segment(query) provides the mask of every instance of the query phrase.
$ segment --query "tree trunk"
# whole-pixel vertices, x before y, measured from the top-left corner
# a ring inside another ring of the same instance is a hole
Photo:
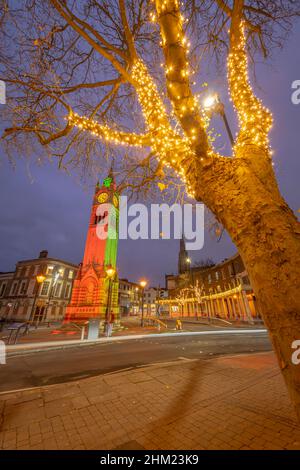
[[[300,291],[299,287],[300,271],[300,262],[299,258],[300,242],[295,240],[295,236],[291,233],[287,233],[283,242],[281,231],[274,231],[269,238],[270,227],[266,226],[264,231],[268,240],[264,243],[258,243],[257,234],[248,235],[248,240],[239,244],[238,248],[248,272],[253,289],[258,301],[258,306],[270,335],[277,357],[282,372],[300,421],[300,365],[292,364],[292,355],[294,351],[292,345],[295,340],[300,340]],[[297,244],[298,257],[294,249]]]
[[[269,332],[276,354],[290,394],[300,421],[300,365],[293,364],[291,359],[294,351],[292,347],[293,341],[300,339],[300,227],[287,207],[281,207],[269,201],[267,207],[266,204],[249,218],[243,220],[244,230],[237,234],[236,244],[246,267],[253,289],[258,301],[259,308]]]
[[[230,187],[225,189],[228,193],[226,202],[219,214],[221,219],[237,247],[246,267],[258,304],[259,309],[269,333],[283,375],[300,421],[300,365],[293,364],[292,359],[293,352],[292,343],[296,340],[300,340],[300,225],[292,211],[280,195],[271,170],[268,180],[259,178],[247,165],[238,170],[230,182]]]
[[[259,309],[269,333],[282,372],[292,400],[296,408],[297,415],[300,421],[300,365],[293,364],[292,359],[293,352],[292,343],[300,338],[300,224],[291,210],[280,195],[272,169],[261,178],[258,171],[254,172],[251,164],[246,163],[234,168],[230,177],[224,179],[225,183],[219,190],[215,188],[215,198],[210,207],[224,225],[237,247],[246,267],[258,303]]]

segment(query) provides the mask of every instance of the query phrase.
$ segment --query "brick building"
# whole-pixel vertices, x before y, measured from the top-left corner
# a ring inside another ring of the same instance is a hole
[[[230,320],[240,320],[249,321],[260,318],[260,316],[255,297],[245,268],[242,260],[239,254],[236,254],[230,258],[225,260],[218,264],[210,266],[191,266],[189,261],[185,270],[176,275],[166,275],[166,286],[169,294],[169,298],[161,302],[169,306],[169,315],[175,317],[179,316],[196,317],[218,317]],[[179,265],[182,266],[182,249],[186,253],[184,245],[181,240],[181,248],[179,256],[180,261]]]
[[[120,317],[138,315],[140,311],[141,307],[141,294],[142,290],[140,284],[132,282],[127,279],[119,279],[119,305]]]
[[[161,301],[167,298],[168,294],[168,290],[163,288],[157,287],[150,287],[145,289],[144,296],[144,314],[148,316],[156,316],[165,315],[168,313],[168,309],[165,303]]]
[[[0,273],[0,317],[10,320],[27,321],[33,321],[37,323],[44,321],[59,321],[64,318],[65,308],[69,301],[71,296],[73,281],[78,269],[78,266],[63,260],[48,257],[48,251],[42,251],[37,259],[18,261],[14,272],[4,273]],[[43,282],[37,283],[37,276],[42,276]]]

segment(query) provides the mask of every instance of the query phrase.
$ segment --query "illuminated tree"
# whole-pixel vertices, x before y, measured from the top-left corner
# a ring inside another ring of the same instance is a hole
[[[64,165],[66,155],[75,147],[84,155],[95,152],[100,142],[117,147],[124,146],[134,156],[130,163],[130,176],[134,179],[141,168],[145,181],[150,182],[171,171],[185,184],[188,193],[198,201],[203,201],[229,233],[243,259],[288,388],[300,418],[300,368],[291,362],[293,340],[300,339],[300,227],[295,216],[280,194],[273,169],[269,135],[272,124],[271,113],[255,95],[248,76],[248,58],[259,46],[266,55],[278,38],[271,26],[277,22],[287,31],[292,17],[299,14],[294,2],[271,1],[265,0],[249,2],[242,0],[188,1],[183,3],[190,15],[187,22],[193,29],[197,46],[197,28],[207,35],[206,48],[213,47],[213,53],[229,50],[227,61],[229,93],[238,117],[239,130],[231,156],[221,156],[214,148],[208,136],[207,123],[197,97],[192,90],[192,69],[188,58],[189,42],[185,32],[185,20],[180,10],[180,2],[176,0],[157,0],[151,3],[144,0],[76,1],[52,0],[42,2],[24,1],[29,14],[24,28],[24,10],[6,6],[7,17],[0,20],[9,26],[3,29],[2,46],[7,41],[10,54],[5,55],[5,79],[11,87],[11,124],[4,132],[5,142],[22,143],[31,135]],[[162,51],[164,80],[156,65]],[[159,25],[159,38],[152,26]],[[135,97],[139,104],[139,111],[134,101]]]

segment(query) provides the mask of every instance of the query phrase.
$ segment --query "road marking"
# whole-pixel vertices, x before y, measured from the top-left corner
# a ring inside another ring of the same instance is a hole
[[[71,347],[80,347],[100,345],[106,345],[114,343],[119,344],[124,341],[134,341],[138,340],[139,342],[143,343],[147,340],[155,338],[157,342],[161,338],[169,338],[183,336],[199,336],[222,335],[250,335],[263,333],[264,334],[268,333],[266,329],[230,329],[225,330],[218,330],[194,332],[184,332],[170,333],[152,334],[136,335],[118,336],[107,338],[100,338],[92,341],[86,340],[82,341],[78,340],[74,341],[59,341],[40,343],[34,343],[22,344],[11,346],[7,346],[7,357],[14,357],[37,353],[38,352],[47,352],[52,350],[67,349]]]

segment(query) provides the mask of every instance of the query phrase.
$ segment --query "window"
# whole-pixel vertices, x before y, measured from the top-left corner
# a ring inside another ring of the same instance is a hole
[[[74,271],[73,270],[69,270],[68,278],[71,279],[73,279]]]
[[[48,265],[47,268],[46,274],[52,275],[54,267],[53,265]]]
[[[24,295],[26,291],[26,281],[22,281],[20,287],[19,291],[19,295]]]
[[[219,280],[219,272],[217,271],[216,270],[215,275],[216,280]]]
[[[10,295],[15,295],[17,290],[18,282],[19,281],[15,281],[12,286],[11,290]]]
[[[36,286],[36,280],[35,278],[30,280],[28,285],[27,294],[28,296],[32,296],[34,293]]]
[[[59,297],[61,292],[62,283],[60,282],[59,281],[56,285],[55,290],[55,297]]]
[[[208,283],[211,283],[211,274],[209,274],[208,277]]]
[[[64,277],[65,269],[61,267],[61,269],[60,267],[58,271],[60,276],[62,279]]]
[[[65,288],[65,298],[69,298],[70,297],[71,285],[72,284],[67,284]]]
[[[0,292],[0,296],[1,298],[4,294],[7,284],[6,282],[5,282],[1,284]]]
[[[49,289],[50,285],[50,281],[44,281],[42,285],[42,287],[40,295],[47,296],[48,294]]]
[[[105,211],[103,214],[99,215],[95,215],[95,219],[94,223],[97,224],[102,222],[103,221],[107,223],[108,211]],[[102,224],[103,226],[103,223]]]
[[[25,269],[25,277],[28,277],[29,275],[30,266],[27,266]]]

